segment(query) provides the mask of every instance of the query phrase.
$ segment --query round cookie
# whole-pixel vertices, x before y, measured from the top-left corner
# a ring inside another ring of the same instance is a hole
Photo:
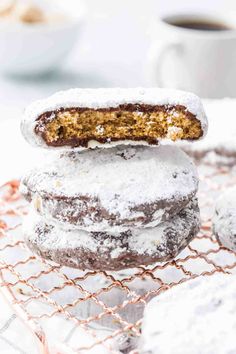
[[[142,334],[140,342],[140,354],[203,354],[223,354],[236,353],[235,328],[236,330],[236,277],[231,275],[216,274],[210,277],[200,277],[175,287],[156,297],[149,302],[145,310],[142,328]]]
[[[226,247],[236,252],[236,187],[232,187],[234,188],[230,188],[223,193],[216,202],[214,215],[213,220],[213,232],[221,244]]]
[[[196,140],[202,138],[207,132],[207,119],[200,98],[193,94],[182,91],[159,88],[106,88],[104,89],[75,89],[59,92],[45,99],[32,103],[25,111],[21,126],[22,133],[26,140],[33,145],[48,148],[62,148],[68,150],[72,148],[79,150],[98,147],[107,148],[117,145],[131,144],[148,145],[157,145],[160,140],[169,139],[173,141],[180,140]]]
[[[117,231],[143,227],[153,227],[170,218],[186,206],[196,193],[198,185],[198,180],[196,168],[184,152],[174,146],[161,146],[157,148],[143,147],[120,147],[102,150],[92,150],[81,153],[75,153],[65,154],[51,163],[33,171],[22,179],[21,190],[28,200],[33,200],[33,204],[36,210],[42,215],[67,224],[71,227],[79,228],[89,231]]]
[[[57,223],[48,222],[36,213],[29,215],[25,221],[23,230],[27,244],[32,250],[44,258],[52,260],[61,265],[82,269],[101,270],[117,270],[134,267],[144,264],[151,264],[158,261],[165,261],[173,258],[189,243],[199,230],[200,221],[198,204],[195,198],[189,205],[170,220],[161,224],[154,228],[142,229],[134,229],[118,233],[93,232],[91,233],[85,231],[65,228]]]

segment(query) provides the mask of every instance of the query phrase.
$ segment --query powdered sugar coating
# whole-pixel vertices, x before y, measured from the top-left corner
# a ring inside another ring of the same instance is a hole
[[[33,205],[37,211],[48,218],[51,217],[60,221],[88,231],[97,231],[126,230],[132,227],[153,227],[177,213],[184,208],[196,193],[198,185],[198,178],[196,168],[184,152],[173,146],[161,146],[156,148],[144,147],[119,147],[111,149],[92,150],[81,153],[75,153],[65,154],[46,165],[32,171],[22,179],[21,191],[28,199],[33,200]]]
[[[143,354],[201,354],[231,354],[236,353],[236,343],[235,339],[236,323],[236,277],[231,275],[216,274],[210,277],[200,277],[168,290],[164,293],[150,301],[145,310],[142,328],[141,347],[140,353]]]
[[[225,191],[219,198],[216,203],[215,207],[215,211],[213,219],[213,231],[219,240],[222,245],[236,252],[236,186]]]
[[[48,258],[62,265],[83,269],[93,269],[116,270],[133,267],[143,264],[149,264],[170,259],[174,257],[188,244],[198,231],[200,222],[197,200],[195,199],[184,209],[170,220],[154,228],[142,229],[133,229],[122,233],[116,232],[105,233],[103,232],[95,232],[91,233],[81,230],[71,229],[41,217],[36,213],[32,213],[26,218],[23,231],[27,242],[30,248],[44,258]]]
[[[39,135],[35,134],[35,128],[37,119],[41,114],[63,108],[89,108],[93,109],[106,108],[114,108],[124,104],[138,104],[161,105],[182,105],[200,121],[204,135],[207,129],[207,120],[201,100],[195,95],[187,92],[168,89],[154,88],[128,88],[130,89],[121,88],[79,89],[77,88],[59,92],[43,100],[37,101],[31,104],[25,111],[21,127],[22,133],[25,138],[31,145],[50,148]],[[99,147],[110,147],[122,144],[129,144],[129,141],[125,141],[113,142],[101,144],[95,141],[91,141],[88,147],[92,148]],[[146,145],[147,142],[139,141],[138,144]],[[84,148],[78,146],[77,150],[83,150]],[[69,147],[63,147],[60,149],[72,149]],[[132,145],[134,145],[132,140]]]
[[[227,165],[232,166],[236,164],[236,125],[235,123],[236,99],[227,99],[215,100],[205,100],[204,105],[208,117],[209,125],[208,135],[203,140],[192,143],[182,142],[178,142],[178,144],[184,151],[197,160],[213,165]]]

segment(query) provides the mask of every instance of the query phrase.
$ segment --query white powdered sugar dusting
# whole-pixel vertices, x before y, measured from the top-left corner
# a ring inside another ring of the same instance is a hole
[[[216,203],[215,207],[215,211],[213,219],[213,228],[214,232],[222,244],[224,246],[231,249],[236,252],[236,186],[225,191],[219,198]]]
[[[22,132],[27,141],[33,145],[48,147],[42,138],[36,134],[34,131],[37,119],[40,115],[46,112],[56,110],[62,108],[89,108],[93,109],[106,108],[114,108],[124,104],[141,104],[174,106],[175,105],[182,105],[200,121],[202,129],[205,135],[207,128],[207,119],[201,100],[194,94],[182,91],[168,89],[154,88],[132,88],[128,89],[120,88],[108,88],[106,89],[71,89],[66,91],[62,91],[55,94],[46,99],[34,102],[26,110],[22,122]],[[109,144],[102,144],[103,147],[111,145]]]
[[[28,175],[30,182],[39,194],[43,191],[58,196],[74,197],[78,195],[98,196],[105,203],[109,203],[108,209],[112,202],[114,209],[121,200],[137,204],[173,198],[179,194],[184,196],[196,191],[198,183],[198,178],[196,169],[194,165],[184,152],[175,147],[169,146],[161,146],[156,148],[141,147],[137,148],[132,147],[103,150],[88,151],[80,154],[66,155],[55,159],[45,166],[41,166],[38,170],[31,171]]]
[[[178,145],[183,148],[186,152],[195,157],[202,160],[207,163],[213,164],[234,165],[236,161],[236,100],[227,98],[219,100],[205,100],[204,105],[208,117],[209,125],[208,133],[205,139],[192,143],[182,142],[178,142]]]
[[[84,247],[88,249],[93,252],[95,252],[99,249],[95,239],[91,238],[91,235],[83,230],[73,231],[66,228],[59,227],[56,223],[52,224],[53,226],[52,232],[49,231],[45,237],[43,236],[44,232],[45,222],[47,222],[36,213],[32,212],[24,219],[23,228],[23,232],[26,238],[30,241],[37,240],[38,244],[40,244],[46,249],[60,249],[69,248]],[[35,227],[37,227],[39,231],[39,236],[35,231]],[[40,229],[42,229],[42,234],[40,233]]]
[[[28,241],[38,244],[38,246],[48,251],[78,249],[80,248],[88,250],[93,253],[97,253],[101,254],[109,252],[112,258],[118,258],[119,256],[128,252],[143,255],[155,256],[157,253],[159,257],[164,257],[170,252],[167,241],[169,237],[174,237],[174,244],[172,252],[177,252],[179,248],[187,243],[191,230],[198,230],[200,221],[199,212],[194,206],[197,200],[194,200],[184,209],[185,217],[181,215],[175,215],[172,219],[161,224],[154,228],[142,229],[131,229],[127,236],[117,232],[109,232],[108,237],[102,236],[97,238],[94,234],[83,230],[70,228],[62,225],[54,221],[49,221],[32,211],[30,215],[25,220],[23,228],[24,235]],[[46,234],[44,233],[45,225],[49,226]],[[122,241],[125,237],[125,242]]]
[[[79,198],[77,207],[83,206],[81,201],[81,197],[98,198],[101,206],[111,213],[119,214],[120,218],[127,218],[133,216],[137,217],[143,214],[141,210],[132,211],[133,208],[143,204],[148,204],[160,201],[179,201],[188,200],[196,193],[198,185],[198,177],[196,169],[192,162],[183,151],[173,146],[161,146],[156,148],[140,147],[123,147],[110,149],[89,151],[81,153],[64,154],[60,157],[55,158],[48,164],[32,171],[24,178],[22,186],[25,192],[24,182],[37,197],[51,195],[53,198],[51,202],[57,197]],[[155,217],[161,219],[162,213],[160,210],[156,213]]]
[[[143,229],[133,229],[132,232],[133,237],[129,241],[129,248],[137,253],[141,255],[144,254],[153,255],[154,251],[158,246],[162,246],[165,253],[166,246],[167,234],[167,230],[170,230],[172,227],[175,231],[175,241],[178,246],[185,242],[189,235],[189,230],[186,224],[186,220],[176,215],[172,219],[162,223],[157,226],[158,227]],[[199,220],[199,214],[195,210],[191,210],[191,205],[187,213],[189,213],[188,217],[194,221],[195,218]],[[187,210],[188,206],[184,209]],[[188,225],[190,227],[190,221]]]
[[[190,354],[232,354],[236,353],[236,343],[235,339],[236,327],[236,277],[233,275],[216,274],[210,277],[200,277],[168,290],[164,293],[150,301],[145,310],[140,343],[140,353],[145,354]]]

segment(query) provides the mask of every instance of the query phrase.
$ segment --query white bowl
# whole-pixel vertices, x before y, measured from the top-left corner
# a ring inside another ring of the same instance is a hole
[[[65,17],[63,20],[46,24],[26,24],[18,22],[12,22],[0,21],[0,72],[9,74],[24,75],[37,75],[51,71],[58,67],[71,50],[77,40],[85,15],[85,10],[82,2],[78,0],[39,0],[41,7],[43,3],[45,8],[49,7]]]

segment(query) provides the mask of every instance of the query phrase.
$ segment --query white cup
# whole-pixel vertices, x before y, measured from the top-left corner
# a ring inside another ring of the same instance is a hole
[[[216,98],[225,97],[236,97],[236,17],[214,15],[210,16],[206,15],[194,14],[196,15],[171,15],[160,18],[156,24],[155,30],[152,30],[153,42],[149,52],[149,58],[148,62],[149,72],[149,83],[163,87],[168,87],[181,89],[194,92],[202,97]],[[181,23],[186,22],[205,22],[213,24],[221,24],[229,28],[224,30],[209,30],[191,29],[177,26],[176,23]]]

